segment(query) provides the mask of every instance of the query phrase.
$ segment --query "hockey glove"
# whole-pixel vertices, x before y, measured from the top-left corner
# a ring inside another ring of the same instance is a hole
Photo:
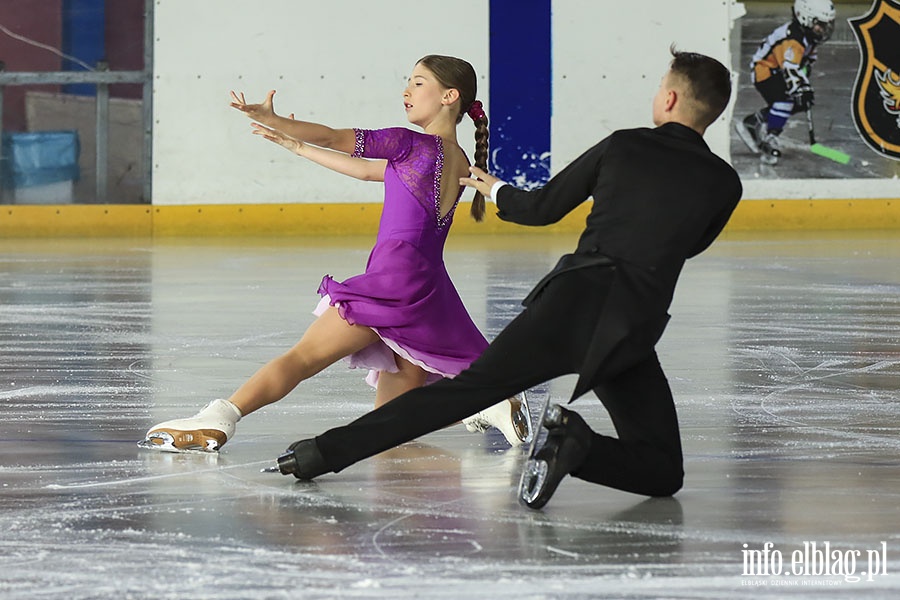
[[[798,88],[791,96],[794,103],[794,112],[805,112],[814,105],[814,92],[811,86],[806,85]]]

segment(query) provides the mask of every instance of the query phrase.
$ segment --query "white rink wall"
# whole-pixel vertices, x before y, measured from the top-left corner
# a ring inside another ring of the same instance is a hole
[[[726,65],[731,65],[730,32],[732,19],[742,15],[741,6],[726,1],[712,2],[705,0],[618,2],[583,0],[560,0],[553,3],[553,82],[552,171],[557,172],[588,148],[616,129],[651,125],[651,102],[671,58],[669,47],[674,43],[678,49],[699,52],[715,57]],[[712,150],[728,160],[730,110],[707,131],[706,139]]]
[[[229,90],[243,90],[249,101],[261,101],[268,89],[276,89],[275,111],[337,127],[379,128],[407,124],[400,96],[415,62],[425,54],[447,54],[467,58],[479,75],[479,92],[487,105],[488,30],[487,3],[476,0],[445,2],[414,0],[367,1],[359,0],[331,0],[327,2],[268,0],[264,3],[229,0],[159,0],[155,7],[153,205],[309,202],[381,202],[381,188],[330,172],[250,134],[250,120],[230,107]],[[469,123],[460,128],[460,142],[473,138],[474,128]]]
[[[229,90],[244,91],[250,101],[260,101],[268,89],[276,89],[276,111],[338,127],[378,127],[407,125],[401,102],[401,91],[416,60],[428,53],[451,54],[470,60],[479,75],[479,95],[491,117],[488,85],[491,66],[489,47],[489,1],[461,0],[451,3],[432,0],[332,0],[328,2],[268,0],[264,5],[235,0],[159,0],[155,6],[153,199],[157,205],[381,202],[381,188],[326,171],[250,134],[249,120],[229,107]],[[555,173],[615,128],[651,126],[650,102],[669,61],[668,45],[713,55],[727,65],[732,65],[731,24],[745,13],[743,5],[732,0],[713,2],[703,0],[627,2],[600,0],[555,0],[552,4],[552,64],[551,173]],[[880,197],[886,181],[782,180],[746,182],[745,198],[813,198]],[[731,110],[707,131],[707,140],[714,152],[729,160]],[[466,119],[460,129],[460,141],[470,153],[473,148],[471,123]]]

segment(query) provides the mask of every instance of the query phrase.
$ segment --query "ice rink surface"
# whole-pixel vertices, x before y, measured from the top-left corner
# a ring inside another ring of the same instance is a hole
[[[147,427],[163,419],[190,415],[212,398],[224,397],[269,359],[294,343],[311,320],[321,275],[344,278],[362,270],[372,239],[166,240],[0,240],[0,598],[61,598],[742,598],[779,597],[888,599],[900,597],[900,245],[896,232],[855,234],[728,235],[686,267],[659,352],[678,404],[686,458],[686,487],[672,499],[646,499],[567,478],[544,511],[529,511],[514,499],[523,453],[508,448],[499,433],[473,434],[456,425],[308,484],[261,472],[290,443],[347,421],[371,408],[373,394],[360,373],[338,364],[297,388],[286,400],[246,417],[220,456],[164,455],[136,448]],[[447,266],[477,324],[492,338],[520,308],[519,300],[574,242],[572,236],[450,237]],[[575,379],[563,378],[531,392],[532,403],[566,400]],[[573,405],[599,431],[611,430],[597,399],[585,396]]]

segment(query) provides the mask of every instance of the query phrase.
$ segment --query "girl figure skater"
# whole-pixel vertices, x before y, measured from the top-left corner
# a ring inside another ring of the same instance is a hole
[[[409,122],[423,129],[422,134],[402,127],[378,130],[336,129],[275,114],[272,90],[261,104],[246,104],[243,94],[231,93],[232,106],[254,120],[252,132],[334,171],[363,180],[384,182],[384,205],[377,238],[364,273],[339,283],[326,274],[317,292],[323,297],[314,313],[318,316],[295,346],[260,369],[228,399],[216,399],[191,418],[167,421],[151,427],[139,447],[174,452],[196,451],[216,452],[234,435],[236,423],[245,415],[284,397],[301,382],[343,358],[349,358],[351,366],[371,369],[366,380],[376,388],[375,408],[409,390],[463,371],[488,345],[467,312],[445,269],[442,251],[462,190],[458,180],[468,175],[469,162],[456,137],[456,128],[466,111],[476,124],[475,165],[486,169],[488,150],[487,118],[477,97],[477,80],[473,67],[463,59],[429,54],[416,63],[402,97]],[[476,414],[464,421],[469,431],[483,431],[490,426],[498,427],[511,445],[520,445],[531,437],[530,417],[522,394]],[[484,196],[477,192],[472,207],[472,216],[480,222],[484,213]]]

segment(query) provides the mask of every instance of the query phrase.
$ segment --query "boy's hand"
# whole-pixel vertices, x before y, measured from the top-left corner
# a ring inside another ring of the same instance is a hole
[[[486,197],[490,197],[491,191],[494,184],[500,180],[477,167],[473,166],[468,169],[473,176],[460,178],[459,183],[464,186],[473,188],[480,192]]]

